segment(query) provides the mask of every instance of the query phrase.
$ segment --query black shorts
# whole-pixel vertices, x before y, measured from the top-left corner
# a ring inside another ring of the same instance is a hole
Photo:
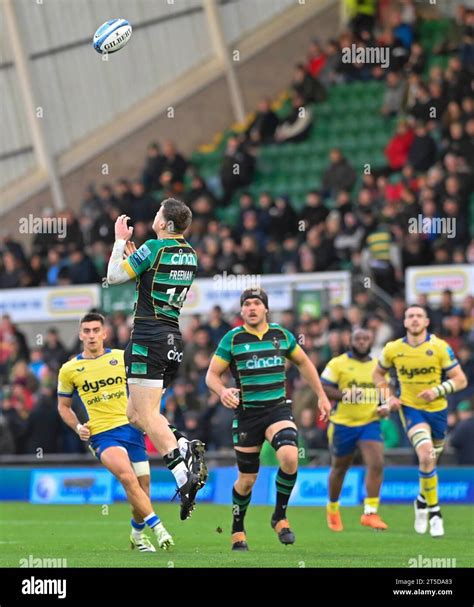
[[[263,409],[243,410],[237,412],[234,418],[232,426],[232,434],[234,447],[250,447],[262,445],[265,440],[265,433],[268,427],[273,424],[280,421],[289,421],[294,422],[291,406],[284,404]]]
[[[183,346],[181,334],[174,334],[171,340],[169,335],[164,334],[156,338],[151,342],[139,339],[132,339],[127,346],[124,353],[124,358],[127,380],[131,383],[135,383],[147,386],[167,388],[172,382],[176,376],[183,357]],[[142,382],[137,380],[147,380]]]

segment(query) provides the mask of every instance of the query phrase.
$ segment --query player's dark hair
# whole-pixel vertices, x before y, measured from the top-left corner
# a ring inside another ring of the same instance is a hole
[[[429,318],[428,310],[427,310],[426,306],[419,304],[411,304],[413,305],[409,305],[405,308],[404,315],[405,317],[406,312],[410,309],[415,307],[423,310],[427,318]]]
[[[163,209],[163,216],[166,222],[168,232],[180,234],[184,232],[189,226],[192,220],[192,211],[186,204],[173,198],[167,198],[162,202],[161,206]]]
[[[94,312],[90,312],[83,316],[80,321],[80,325],[87,322],[97,321],[101,323],[101,325],[105,325],[105,320],[104,316],[99,313]]]

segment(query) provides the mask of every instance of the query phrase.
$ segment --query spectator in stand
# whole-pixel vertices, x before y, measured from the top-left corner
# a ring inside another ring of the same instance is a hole
[[[216,201],[214,196],[207,186],[203,178],[197,174],[192,175],[191,188],[184,193],[183,198],[187,205],[191,207],[194,214],[194,209],[193,204],[196,200],[204,196],[210,201],[213,207]]]
[[[114,227],[116,219],[121,215],[120,209],[114,205],[109,205],[104,207],[103,212],[97,219],[93,225],[91,237],[93,241],[100,240],[107,245],[112,246],[115,240]]]
[[[243,273],[248,274],[257,275],[262,273],[263,258],[259,246],[259,242],[256,237],[252,235],[248,235],[244,233],[242,237],[239,257],[239,261],[242,266]]]
[[[61,366],[68,358],[68,352],[59,338],[58,331],[54,326],[46,332],[46,342],[43,347],[43,359],[46,364],[54,370],[58,370]]]
[[[171,184],[181,184],[183,183],[188,164],[184,157],[177,151],[174,143],[170,140],[166,140],[163,144],[163,169],[159,181],[164,188],[168,182],[164,178],[164,173],[170,173],[170,180]]]
[[[400,113],[403,108],[406,95],[406,82],[402,75],[399,72],[391,71],[387,73],[386,84],[386,88],[384,93],[383,104],[381,110],[382,115],[386,117],[393,117]]]
[[[412,45],[410,50],[410,54],[408,59],[404,67],[405,72],[410,73],[414,73],[419,75],[423,74],[424,69],[426,64],[426,56],[422,46],[420,43],[415,41]]]
[[[160,178],[165,166],[165,159],[159,147],[158,143],[151,143],[148,147],[145,167],[142,174],[142,181],[147,192],[161,189]]]
[[[435,334],[440,333],[443,329],[443,324],[446,318],[456,315],[462,314],[461,309],[455,305],[452,291],[449,289],[445,289],[441,294],[440,305],[432,312],[432,320],[434,325],[431,328]]]
[[[314,39],[311,43],[309,47],[308,54],[308,58],[306,68],[307,71],[312,77],[317,78],[324,67],[326,61],[326,57],[320,45],[318,40]]]
[[[326,61],[322,69],[319,73],[318,78],[324,87],[328,87],[342,82],[343,78],[339,71],[341,64],[341,49],[339,43],[335,40],[330,40],[326,45],[324,52],[326,56]]]
[[[114,188],[115,206],[117,206],[122,214],[129,215],[132,205],[133,197],[128,179],[121,178],[115,183]]]
[[[213,348],[217,348],[217,346],[224,334],[228,332],[231,328],[230,324],[224,320],[221,306],[215,305],[211,310],[209,316],[209,320],[207,324],[205,324],[203,328],[209,333],[210,338],[210,342]]]
[[[132,223],[139,222],[146,222],[144,223],[152,222],[158,209],[158,205],[152,197],[146,192],[144,184],[139,180],[132,181],[131,190],[132,197],[130,204],[129,212]]]
[[[305,103],[325,102],[327,95],[324,86],[320,83],[318,79],[313,77],[303,64],[296,64],[291,85],[296,95],[303,99]]]
[[[10,348],[6,345],[15,342],[18,347],[18,358],[22,360],[29,361],[30,353],[24,333],[12,322],[11,318],[8,314],[4,314],[1,319],[0,326],[0,343],[10,352]]]
[[[280,144],[294,142],[294,143],[303,141],[307,139],[311,130],[313,122],[313,114],[310,108],[306,106],[305,99],[296,93],[292,100],[292,109],[289,114],[276,129],[274,140]]]
[[[40,347],[36,347],[31,349],[31,361],[29,365],[29,369],[35,376],[39,381],[46,370],[47,366],[44,360],[42,348]]]
[[[259,246],[263,248],[265,244],[266,236],[260,227],[258,219],[258,213],[254,210],[248,210],[243,214],[242,221],[242,237],[249,236],[255,238]]]
[[[327,449],[328,442],[327,438],[327,434],[325,430],[317,425],[316,416],[314,409],[304,408],[301,412],[298,427],[298,431],[302,440],[302,446],[308,450],[321,449]]]
[[[437,154],[437,150],[436,143],[432,136],[428,133],[426,126],[423,122],[417,122],[415,129],[415,136],[408,154],[408,161],[415,171],[427,171],[435,162]]]
[[[334,196],[342,190],[350,191],[356,182],[356,173],[353,167],[338,148],[334,148],[329,152],[330,164],[325,170],[323,176],[323,197]]]
[[[263,145],[272,143],[275,132],[279,122],[278,118],[271,108],[271,101],[268,97],[264,97],[258,104],[256,115],[246,131],[246,137],[253,145]]]
[[[329,214],[329,210],[325,207],[320,191],[314,190],[307,193],[305,206],[301,209],[298,220],[304,222],[305,230],[309,230],[313,226],[324,222]]]
[[[343,331],[344,330],[351,330],[351,324],[345,316],[345,308],[341,305],[336,305],[331,309],[330,316],[329,329],[330,331],[335,330]]]
[[[89,256],[85,254],[83,248],[77,247],[72,250],[69,259],[70,259],[70,263],[68,267],[68,276],[72,284],[86,284],[99,282],[100,278],[96,270],[94,265]]]
[[[227,205],[231,202],[231,198],[234,192],[241,187],[248,185],[252,181],[255,164],[255,159],[247,150],[245,145],[235,136],[231,136],[228,140],[220,172],[221,181],[223,192],[221,203]]]
[[[62,423],[57,408],[57,401],[55,391],[55,386],[54,375],[49,369],[48,373],[44,375],[40,389],[37,402],[33,407],[28,417],[25,429],[24,442],[24,452],[38,455],[38,449],[41,449],[41,453],[61,453],[61,439]]]
[[[288,196],[277,196],[274,206],[270,210],[270,223],[268,231],[268,237],[277,241],[281,243],[286,236],[295,234],[297,227],[297,216],[291,204],[291,202]]]
[[[314,225],[307,233],[306,238],[306,244],[313,256],[314,262],[313,271],[318,272],[332,270],[337,263],[336,253],[334,247],[333,239],[323,235],[319,227]]]
[[[18,288],[20,285],[20,272],[22,265],[20,261],[9,251],[5,251],[1,257],[2,267],[0,265],[0,289],[7,289]]]
[[[269,192],[262,192],[259,197],[257,206],[258,220],[260,226],[263,232],[267,234],[270,225],[271,219],[271,210],[274,205],[273,198]]]
[[[385,149],[385,155],[388,161],[388,164],[391,171],[399,171],[407,164],[409,152],[415,136],[413,129],[408,125],[407,121],[403,120],[398,123],[396,133],[388,143]]]
[[[449,442],[456,452],[456,458],[459,465],[474,465],[474,419],[471,401],[462,401],[457,408],[457,415],[459,420],[454,429],[449,436]]]

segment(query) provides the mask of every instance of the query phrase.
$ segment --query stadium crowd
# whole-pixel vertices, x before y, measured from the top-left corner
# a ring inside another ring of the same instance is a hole
[[[0,251],[0,288],[10,288],[94,283],[103,280],[114,239],[114,222],[122,212],[132,217],[136,247],[152,237],[150,226],[161,199],[169,195],[182,197],[193,210],[193,224],[187,236],[199,257],[198,277],[211,277],[218,273],[253,274],[350,270],[353,277],[353,304],[347,309],[338,306],[319,318],[297,318],[292,311],[285,312],[279,321],[297,335],[320,372],[330,358],[347,350],[351,329],[364,325],[373,331],[375,355],[388,340],[403,334],[404,272],[409,266],[474,263],[474,243],[467,219],[474,182],[473,11],[460,7],[447,40],[435,51],[448,59],[445,68],[433,66],[426,75],[427,57],[418,39],[414,2],[407,0],[381,20],[372,15],[355,14],[349,31],[323,45],[312,40],[306,60],[298,60],[291,84],[292,105],[288,116],[279,120],[268,99],[262,99],[247,130],[228,139],[222,161],[219,184],[207,182],[171,141],[149,144],[142,173],[133,179],[123,178],[113,185],[105,183],[88,188],[78,214],[69,209],[58,214],[47,208],[42,216],[61,217],[67,223],[67,240],[56,234],[36,234],[29,254],[15,236],[4,237]],[[318,117],[307,105],[325,100],[329,88],[342,82],[384,80],[386,86],[380,114],[398,119],[396,131],[385,147],[386,166],[364,176],[356,194],[354,190],[358,177],[350,161],[337,149],[331,150],[321,184],[307,193],[304,207],[297,212],[285,192],[265,192],[254,198],[246,189],[252,182],[262,145],[304,141]],[[47,333],[44,345],[29,348],[20,330],[5,316],[0,323],[0,374],[3,394],[0,418],[0,453],[34,453],[39,444],[45,452],[78,452],[85,447],[58,419],[55,394],[58,367],[80,349],[78,343],[69,353],[55,328]],[[207,390],[204,379],[212,352],[223,333],[239,322],[237,318],[225,318],[217,307],[207,318],[194,317],[184,330],[186,348],[179,378],[163,403],[169,420],[192,437],[198,435],[214,449],[232,446],[228,411]],[[446,291],[437,310],[428,306],[432,330],[451,344],[468,376],[470,387],[474,385],[474,297],[467,296],[459,307],[453,303],[452,292]],[[326,448],[325,428],[314,418],[311,393],[294,371],[290,369],[288,387],[307,448]],[[450,396],[450,427],[462,437],[461,446],[473,441],[472,416],[474,386]],[[378,46],[390,49],[390,68],[342,61],[343,48]],[[124,348],[131,332],[126,316],[117,313],[108,319],[108,346]],[[386,446],[405,444],[396,416],[383,423]],[[227,225],[217,218],[216,209],[231,204],[236,197],[240,208],[235,226]],[[385,305],[359,279],[368,276],[393,299]],[[409,220],[420,215],[431,220],[424,233],[409,231]],[[454,220],[455,237],[437,232],[438,219]],[[469,430],[458,431],[460,423]],[[235,163],[241,170],[234,176]]]

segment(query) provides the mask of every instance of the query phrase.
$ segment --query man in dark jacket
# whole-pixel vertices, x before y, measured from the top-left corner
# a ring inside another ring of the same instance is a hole
[[[425,124],[419,121],[416,126],[414,139],[408,155],[408,163],[412,166],[415,171],[426,172],[434,163],[436,159],[437,151],[435,140],[432,137],[427,131]]]
[[[458,417],[459,421],[450,435],[450,443],[456,452],[457,463],[461,465],[474,465],[474,418],[472,409],[469,401],[463,401],[457,406]]]
[[[228,139],[228,141],[220,173],[223,192],[222,203],[226,205],[231,201],[232,194],[240,187],[247,185],[252,181],[254,169],[255,161],[254,157],[247,151],[244,144],[240,142],[237,137],[233,136]]]
[[[279,122],[277,115],[271,110],[270,98],[264,98],[258,103],[258,107],[256,115],[246,132],[246,137],[255,145],[272,143],[274,134]]]
[[[356,173],[354,169],[339,149],[335,148],[330,151],[330,164],[324,172],[323,179],[324,196],[336,195],[341,190],[345,190],[350,191],[354,185],[356,180]]]
[[[325,101],[326,97],[327,97],[325,87],[307,71],[304,65],[300,63],[296,65],[291,86],[295,92],[297,94],[304,99],[306,103],[321,102]]]

